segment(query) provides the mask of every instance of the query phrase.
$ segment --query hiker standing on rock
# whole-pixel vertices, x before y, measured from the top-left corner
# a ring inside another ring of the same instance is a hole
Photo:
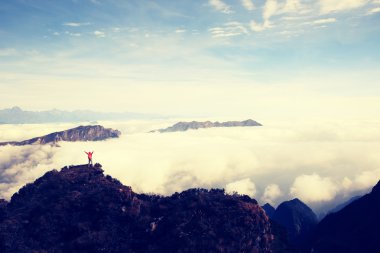
[[[86,152],[85,150],[86,155],[87,153],[88,159],[88,167],[92,166],[91,167],[93,166],[92,158],[92,154],[93,156],[94,151],[90,152]]]

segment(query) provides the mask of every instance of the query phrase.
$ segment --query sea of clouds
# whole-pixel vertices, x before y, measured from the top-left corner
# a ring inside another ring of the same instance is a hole
[[[134,191],[167,195],[193,187],[212,188],[225,188],[227,192],[236,192],[249,195],[263,204],[268,202],[276,206],[282,201],[298,197],[315,209],[320,211],[327,206],[331,207],[355,195],[367,192],[380,178],[380,121],[310,122],[264,122],[262,127],[213,128],[171,133],[147,133],[151,130],[169,126],[177,120],[157,121],[99,122],[105,126],[122,130],[121,138],[97,142],[61,142],[58,147],[49,145],[9,146],[0,147],[0,198],[8,199],[24,185],[33,181],[51,169],[59,169],[67,165],[83,164],[87,162],[85,151],[94,151],[94,162],[102,163],[105,173],[120,180],[123,184],[132,186]],[[22,140],[78,126],[78,124],[28,124],[24,125],[0,125],[0,141]]]

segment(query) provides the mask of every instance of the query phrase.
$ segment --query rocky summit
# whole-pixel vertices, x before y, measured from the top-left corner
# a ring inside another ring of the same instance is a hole
[[[77,141],[96,141],[105,140],[111,138],[117,138],[121,135],[120,131],[109,128],[105,128],[99,125],[90,125],[88,126],[81,126],[63,131],[51,133],[47,135],[33,138],[31,139],[18,142],[4,142],[0,143],[0,146],[9,145],[21,146],[25,145],[40,144],[49,144],[56,143],[60,141],[76,142]]]
[[[265,211],[267,216],[270,218],[272,218],[272,216],[273,216],[275,212],[275,208],[271,205],[268,203],[266,203],[266,204],[262,206],[263,210]]]
[[[172,132],[185,131],[193,129],[207,128],[220,127],[237,127],[262,126],[261,124],[251,119],[247,119],[249,120],[241,121],[237,121],[217,122],[213,122],[209,121],[201,122],[196,121],[188,122],[179,122],[167,128],[150,131],[153,132],[161,132],[159,133]]]
[[[280,204],[272,215],[273,221],[282,226],[286,229],[287,233],[287,237],[290,243],[305,252],[308,247],[310,240],[310,238],[318,222],[316,214],[304,203],[300,200],[296,198],[292,200],[284,202]]]
[[[269,220],[265,213],[255,200],[243,195],[227,195],[224,190],[214,189],[192,189],[166,197],[154,195],[137,194],[114,178],[104,175],[101,167],[98,163],[95,167],[79,166],[65,167],[59,171],[52,170],[34,182],[23,187],[11,198],[10,202],[0,201],[0,252],[8,253],[37,252],[89,252],[124,252],[180,252],[267,253],[274,252],[271,248],[272,242],[276,239],[272,233]]]

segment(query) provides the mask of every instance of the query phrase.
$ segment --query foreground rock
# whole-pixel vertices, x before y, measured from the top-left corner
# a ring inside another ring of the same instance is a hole
[[[120,131],[109,128],[105,128],[99,125],[95,125],[91,126],[81,126],[71,129],[59,132],[52,133],[47,135],[38,137],[23,141],[17,142],[4,142],[0,143],[0,146],[9,145],[21,146],[25,145],[40,144],[49,144],[56,143],[60,141],[76,142],[77,141],[98,141],[105,140],[111,138],[117,138],[121,135]]]
[[[47,173],[33,183],[25,186],[11,198],[9,203],[3,202],[3,217],[0,221],[0,252],[82,252],[216,252],[232,252],[270,253],[273,239],[269,219],[257,202],[247,196],[233,195],[226,195],[223,190],[192,189],[166,197],[138,194],[134,193],[130,187],[122,185],[118,180],[103,175],[101,167],[91,168],[84,166],[75,166],[58,171],[54,170]]]
[[[175,124],[174,125],[164,129],[160,129],[151,131],[152,132],[161,132],[159,133],[169,132],[186,131],[192,129],[208,128],[219,127],[237,127],[262,126],[261,124],[253,120],[249,119],[244,121],[239,121],[217,122],[210,122],[212,121],[200,122],[195,121],[189,122],[179,122]]]

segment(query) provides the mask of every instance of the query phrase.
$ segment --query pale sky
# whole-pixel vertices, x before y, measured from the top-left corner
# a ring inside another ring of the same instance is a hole
[[[27,110],[47,110],[55,108],[64,110],[89,109],[100,111],[128,111],[188,117],[195,116],[251,117],[255,119],[313,118],[370,119],[376,117],[380,109],[380,0],[280,0],[158,0],[154,1],[142,0],[74,0],[70,1],[24,0],[0,1],[0,109],[18,105]]]

